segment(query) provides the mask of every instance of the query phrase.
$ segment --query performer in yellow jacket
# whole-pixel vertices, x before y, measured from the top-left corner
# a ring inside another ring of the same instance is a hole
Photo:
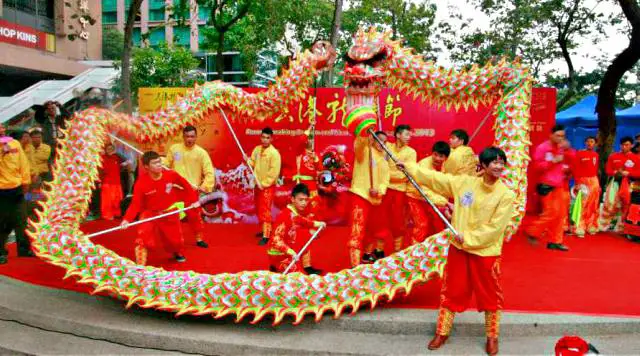
[[[500,264],[505,230],[513,214],[514,193],[500,181],[507,160],[504,152],[500,148],[490,147],[482,151],[479,158],[484,171],[482,176],[453,176],[432,170],[420,169],[415,164],[407,169],[418,182],[443,195],[454,200],[454,206],[452,224],[459,234],[452,239],[445,268],[441,293],[441,303],[435,336],[428,346],[432,350],[440,348],[446,341],[450,333],[455,313],[463,312],[467,307],[474,293],[479,311],[484,311],[487,339],[486,350],[489,355],[497,354],[499,329],[500,312],[503,307],[503,298],[500,280],[501,269]]]
[[[351,266],[360,265],[361,257],[364,262],[373,262],[373,240],[377,239],[379,245],[387,232],[384,215],[384,211],[380,205],[389,185],[389,167],[382,148],[370,137],[356,137],[354,145],[354,161],[351,186],[350,190],[352,203],[350,219],[350,236],[348,242]],[[386,134],[380,131],[375,134],[382,142],[386,142]],[[366,249],[365,255],[361,256],[363,245]]]
[[[33,256],[30,247],[29,239],[25,236],[26,220],[26,206],[24,194],[28,189],[30,182],[30,171],[28,159],[23,150],[19,141],[15,140],[8,136],[5,136],[6,130],[4,125],[0,124],[0,264],[6,264],[8,260],[7,255],[6,244],[10,233],[15,230],[19,256]]]
[[[406,234],[407,197],[406,193],[409,185],[408,180],[404,174],[397,168],[393,161],[389,159],[390,173],[390,179],[389,186],[382,203],[386,212],[386,218],[389,230],[394,242],[394,251],[399,251],[403,248],[404,237]],[[417,154],[415,150],[408,145],[411,137],[411,129],[409,125],[399,125],[394,129],[395,143],[387,143],[387,147],[391,152],[401,163],[405,164],[416,163],[417,159]],[[383,246],[378,246],[374,252],[376,259],[384,257]]]
[[[426,237],[444,230],[445,225],[431,206],[427,203],[419,192],[410,183],[407,188],[407,202],[409,213],[413,222],[413,227],[410,234],[412,244],[422,243]],[[441,171],[450,153],[450,147],[445,141],[438,141],[433,146],[431,155],[421,160],[418,164],[419,169]],[[443,211],[446,207],[449,200],[425,186],[420,187],[434,205]]]
[[[478,162],[472,148],[468,146],[469,140],[469,134],[464,130],[458,129],[451,132],[449,140],[449,144],[451,149],[451,153],[444,165],[444,172],[448,174],[457,175],[468,175],[475,176]]]
[[[202,193],[210,193],[214,190],[215,184],[215,170],[209,155],[205,149],[196,144],[197,136],[197,128],[188,124],[183,130],[183,143],[178,143],[171,146],[167,152],[166,163],[169,168],[175,171],[188,181],[195,188]],[[207,249],[208,245],[203,239],[203,224],[201,215],[199,209],[191,209],[186,212],[189,223],[194,232],[197,246]]]
[[[254,148],[250,158],[245,158],[247,162],[254,170],[259,185],[255,187],[255,202],[258,219],[261,226],[261,232],[258,236],[262,237],[258,245],[265,245],[271,236],[272,228],[272,208],[276,183],[280,174],[281,166],[281,156],[277,149],[272,145],[273,131],[271,128],[267,127],[262,130],[260,139],[262,143]]]

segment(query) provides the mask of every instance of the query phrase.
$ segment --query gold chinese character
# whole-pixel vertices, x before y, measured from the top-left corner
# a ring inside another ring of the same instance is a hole
[[[339,101],[339,95],[336,93],[334,93],[335,100],[331,101],[326,104],[327,109],[332,110],[327,119],[328,123],[335,123],[336,121],[338,112],[341,112],[341,117],[344,117],[345,113],[346,101],[346,97]]]
[[[312,96],[309,96],[307,104],[307,108],[303,115],[308,118],[310,123],[312,123],[312,124],[316,122],[316,118],[323,115],[321,111],[316,108],[316,104],[317,98]]]
[[[394,98],[392,95],[388,95],[386,100],[385,111],[385,120],[392,116],[392,126],[395,127],[397,118],[402,114],[403,110],[401,107],[394,107]],[[395,100],[399,101],[400,99],[399,95],[396,95],[396,96]]]

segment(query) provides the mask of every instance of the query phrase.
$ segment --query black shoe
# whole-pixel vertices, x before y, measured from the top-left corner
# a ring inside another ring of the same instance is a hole
[[[275,272],[273,273],[277,272],[276,266],[275,268],[273,265],[270,265],[269,267],[269,271],[271,272]]]
[[[385,257],[385,254],[383,250],[380,250],[376,249],[373,254],[375,258],[375,260],[381,259]]]
[[[260,241],[259,240],[258,245],[263,246],[267,244],[269,240],[270,239],[266,238],[262,237]]]
[[[0,257],[0,265],[3,264],[7,264],[8,262],[8,257],[5,255],[1,256]]]
[[[263,238],[264,236],[263,237],[263,232],[259,232],[255,234],[255,237],[258,238]]]
[[[373,255],[373,254],[368,253],[364,253],[361,260],[361,263],[366,264],[371,264],[375,262],[375,258]]]
[[[317,269],[311,266],[307,266],[309,267],[304,267],[305,272],[310,275],[312,274],[316,274],[317,275],[322,274],[323,271],[319,269]]]
[[[553,249],[565,252],[569,251],[569,248],[563,244],[559,243],[548,243],[547,245],[547,249]]]
[[[176,261],[180,263],[186,262],[186,258],[183,255],[177,254],[174,255]]]
[[[204,248],[208,248],[209,246],[205,241],[201,240],[200,240],[196,242],[196,245],[199,247]]]
[[[21,257],[35,257],[35,254],[30,250],[29,250],[25,252],[18,252],[18,256]]]

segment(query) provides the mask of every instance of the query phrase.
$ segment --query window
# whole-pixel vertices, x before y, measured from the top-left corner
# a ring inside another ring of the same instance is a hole
[[[149,12],[149,21],[164,21],[165,17],[165,13],[164,10],[152,10],[150,11]]]
[[[117,12],[104,12],[102,16],[102,20],[103,24],[112,24],[117,23]]]

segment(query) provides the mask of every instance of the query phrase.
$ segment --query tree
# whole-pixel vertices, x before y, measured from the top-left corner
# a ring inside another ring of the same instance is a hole
[[[124,45],[122,53],[121,76],[121,89],[123,100],[124,112],[131,113],[132,109],[131,80],[131,54],[133,42],[133,29],[137,14],[140,10],[143,0],[132,0],[129,7],[125,26],[124,37]]]
[[[629,23],[630,28],[629,39],[629,45],[620,53],[615,57],[607,69],[600,85],[596,107],[598,118],[600,139],[599,141],[601,161],[605,161],[612,149],[616,130],[615,103],[616,93],[622,79],[626,72],[633,68],[640,59],[640,6],[637,0],[617,0],[625,17]]]
[[[208,25],[212,26],[215,31],[217,38],[215,42],[216,46],[216,70],[218,75],[218,79],[223,80],[224,64],[223,54],[225,47],[225,35],[242,19],[248,14],[250,9],[253,4],[253,0],[198,0],[198,4],[207,7],[210,12],[208,21]]]
[[[130,89],[132,93],[132,98],[137,102],[137,93],[139,88],[146,87],[192,87],[196,83],[204,83],[203,75],[195,70],[199,66],[199,61],[188,49],[178,46],[174,47],[170,47],[166,44],[161,44],[158,49],[146,48],[135,48],[133,52],[130,81]],[[123,81],[122,75],[117,81],[115,88],[124,88],[123,86],[117,85]]]
[[[330,42],[333,47],[337,49],[338,42],[341,26],[342,10],[343,4],[343,0],[335,0],[334,9],[334,13],[331,27],[331,31]],[[334,69],[332,66],[328,71],[324,73],[322,83],[323,81],[323,86],[328,87],[332,86],[333,82]]]
[[[344,28],[349,33],[354,33],[359,26],[380,26],[391,30],[394,39],[403,38],[406,46],[413,48],[418,53],[428,57],[432,55],[431,37],[435,20],[436,4],[424,0],[419,2],[404,0],[359,0],[349,10],[345,11],[344,22]]]
[[[599,5],[607,0],[588,1],[584,0],[532,0],[528,1],[514,0],[501,1],[477,0],[473,3],[491,19],[489,29],[484,31],[478,30],[462,35],[462,41],[453,33],[451,24],[445,23],[442,29],[449,35],[442,38],[445,44],[452,53],[451,58],[464,64],[477,63],[483,64],[497,57],[506,57],[512,60],[517,56],[532,69],[532,75],[542,82],[540,70],[543,66],[559,59],[564,60],[567,66],[567,73],[562,77],[566,89],[558,102],[559,107],[564,106],[576,92],[576,71],[572,56],[579,40],[590,38],[596,40],[596,35],[602,33],[604,25],[608,20],[599,9]],[[458,15],[458,20],[464,20]],[[463,21],[462,29],[466,27]],[[555,79],[561,78],[556,75]]]
[[[108,60],[122,60],[122,55],[124,43],[124,36],[121,32],[116,29],[105,29],[103,33],[102,48],[102,55],[103,59]]]

